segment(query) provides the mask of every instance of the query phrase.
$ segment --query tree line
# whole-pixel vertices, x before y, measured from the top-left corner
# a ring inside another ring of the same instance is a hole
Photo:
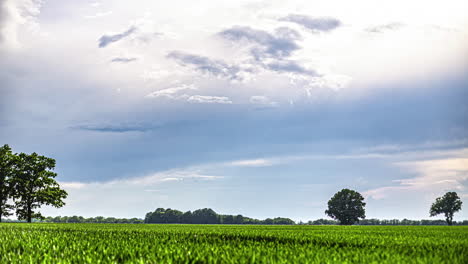
[[[268,218],[264,220],[260,220],[239,215],[226,215],[218,214],[213,210],[209,208],[199,209],[192,212],[190,211],[184,212],[170,208],[166,209],[162,208],[158,208],[153,212],[148,212],[145,217],[144,223],[168,223],[191,224],[249,224],[253,225],[257,224],[270,225],[291,225],[296,224],[292,219],[279,217],[275,218]]]
[[[34,219],[40,219],[44,217],[37,210],[43,205],[50,205],[58,208],[65,205],[64,200],[67,196],[67,192],[61,189],[55,178],[58,175],[52,171],[55,167],[56,162],[54,159],[39,155],[36,153],[29,154],[21,153],[13,153],[11,149],[7,144],[0,148],[0,223],[3,217],[7,217],[15,213],[18,219],[30,222]]]
[[[424,225],[422,226],[431,225],[447,225],[447,222],[444,220],[433,220],[425,219],[421,220],[399,219],[363,219],[358,222],[354,224],[359,225],[370,225],[395,226],[402,225],[415,226]],[[299,222],[298,225],[338,225],[341,223],[337,220],[323,219],[316,219],[318,220],[313,220],[306,222]],[[453,221],[452,225],[468,225],[468,220],[464,220],[462,221]]]
[[[85,218],[87,217],[73,215],[75,216],[54,216],[56,217],[49,216],[42,219],[33,219],[33,222],[50,223],[79,223],[102,224],[141,224],[145,223],[144,219],[138,218],[122,218],[98,216]],[[435,220],[425,219],[421,220],[401,219],[377,219],[374,218],[370,219],[363,219],[356,223],[356,225],[371,225],[394,226],[404,225],[413,226],[421,226],[436,225],[438,226],[447,225],[446,220]],[[338,225],[341,223],[336,220],[326,219],[320,218],[322,219],[312,220],[305,222],[300,221],[293,224],[298,225]],[[254,222],[248,220],[244,222],[242,221],[234,221],[230,224],[275,224],[267,219],[266,223]],[[468,220],[464,220],[462,221],[453,221],[452,225],[468,225]],[[22,221],[6,219],[4,222],[20,222]],[[252,219],[250,218],[242,216],[243,218]],[[239,216],[237,219],[241,219]]]
[[[105,223],[128,224],[140,224],[144,222],[143,219],[135,218],[125,218],[105,217],[101,216],[93,217],[86,218],[82,216],[57,216],[55,217],[47,217],[41,220],[41,222],[56,223]]]

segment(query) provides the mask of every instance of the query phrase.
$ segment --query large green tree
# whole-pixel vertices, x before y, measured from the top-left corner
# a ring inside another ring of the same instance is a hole
[[[456,192],[447,192],[444,196],[436,198],[436,200],[432,205],[430,209],[430,217],[435,216],[440,214],[444,214],[446,218],[446,221],[448,225],[452,225],[453,221],[453,217],[454,213],[460,210],[461,210],[462,202],[458,196]]]
[[[58,175],[52,171],[55,167],[56,161],[53,159],[33,153],[29,155],[24,153],[17,154],[17,164],[15,167],[13,182],[14,191],[13,196],[15,201],[16,215],[19,219],[26,220],[31,223],[32,218],[42,218],[42,215],[36,210],[43,205],[49,205],[59,208],[66,204],[62,201],[67,197],[67,192],[61,189],[55,178]]]
[[[12,192],[11,180],[12,178],[15,158],[9,146],[5,144],[4,146],[0,147],[0,223],[2,220],[2,216],[6,217],[11,215],[10,210],[13,209],[13,205],[8,204],[8,200],[11,198]]]
[[[347,189],[343,189],[336,193],[328,202],[328,209],[324,212],[330,217],[339,221],[341,225],[351,225],[359,221],[360,218],[363,219],[365,218],[365,206],[364,199],[361,194],[353,190]]]

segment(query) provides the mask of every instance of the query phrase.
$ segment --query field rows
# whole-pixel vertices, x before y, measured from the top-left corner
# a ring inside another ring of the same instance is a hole
[[[254,226],[218,225],[166,225],[98,224],[16,224],[6,223],[0,225],[0,263],[293,263],[468,263],[468,227],[428,226]]]

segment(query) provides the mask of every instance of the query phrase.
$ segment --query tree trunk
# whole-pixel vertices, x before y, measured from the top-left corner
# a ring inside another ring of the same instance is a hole
[[[1,187],[2,189],[3,183],[4,182],[0,182],[0,224],[2,221],[2,210],[1,212],[3,205],[2,207],[3,197],[3,193]]]
[[[32,219],[31,217],[32,213],[31,210],[31,206],[28,206],[27,211],[27,222],[30,223],[31,223]]]

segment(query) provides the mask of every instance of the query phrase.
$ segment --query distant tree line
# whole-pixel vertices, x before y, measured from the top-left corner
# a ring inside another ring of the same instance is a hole
[[[356,225],[416,225],[414,226],[423,225],[448,225],[445,220],[417,220],[401,219],[403,220],[396,219],[392,219],[388,220],[384,219],[380,220],[381,219],[363,219],[356,223]],[[303,222],[299,222],[298,225],[339,225],[340,223],[339,221],[327,219],[318,219],[313,221]],[[452,225],[468,225],[468,220],[464,220],[462,221],[453,221]]]
[[[62,216],[50,217],[51,216],[40,219],[32,219],[32,222],[59,223],[95,223],[118,224],[140,224],[147,223],[144,219],[136,218],[120,218],[99,216],[86,218],[81,216]],[[396,226],[400,225],[415,226],[423,226],[440,225],[438,226],[448,225],[445,220],[431,220],[425,219],[421,220],[399,219],[364,219],[359,221],[356,225],[369,225]],[[274,221],[274,219],[259,220],[246,217],[240,215],[232,216],[236,220],[231,222],[215,223],[213,224],[262,224],[266,225],[271,224],[282,224],[281,221]],[[340,222],[336,220],[324,219],[317,219],[304,222],[292,223],[298,225],[339,225]],[[453,221],[452,225],[468,225],[468,220],[464,220],[462,221]],[[4,222],[26,222],[23,220],[18,220],[4,219]],[[288,219],[288,224],[291,224],[291,219]],[[170,222],[159,222],[162,223],[172,223]],[[286,218],[276,218],[277,220]],[[240,220],[245,218],[245,222]],[[227,215],[218,215],[222,217]],[[185,224],[189,224],[186,221]]]
[[[58,216],[54,217],[47,217],[43,219],[42,218],[42,222],[57,223],[107,223],[130,224],[140,224],[144,222],[143,219],[135,218],[129,218],[131,219],[123,218],[107,217],[99,216],[95,217],[85,218],[81,216]]]
[[[152,212],[147,213],[144,220],[144,223],[169,223],[192,224],[249,224],[256,225],[254,224],[273,225],[295,225],[294,221],[288,218],[283,218],[279,217],[275,218],[268,218],[264,220],[260,220],[239,215],[226,215],[218,214],[213,210],[209,208],[199,209],[192,212],[191,211],[183,212],[178,210],[167,208],[169,209],[159,208]]]
[[[39,219],[43,217],[37,210],[43,205],[48,205],[56,207],[61,207],[65,204],[63,200],[67,197],[67,192],[61,189],[55,178],[58,175],[52,171],[55,167],[56,162],[54,159],[39,155],[36,153],[29,154],[21,153],[13,153],[11,149],[8,145],[0,146],[0,223],[3,217],[11,216],[13,210],[19,220],[25,220],[30,223],[33,218]]]

